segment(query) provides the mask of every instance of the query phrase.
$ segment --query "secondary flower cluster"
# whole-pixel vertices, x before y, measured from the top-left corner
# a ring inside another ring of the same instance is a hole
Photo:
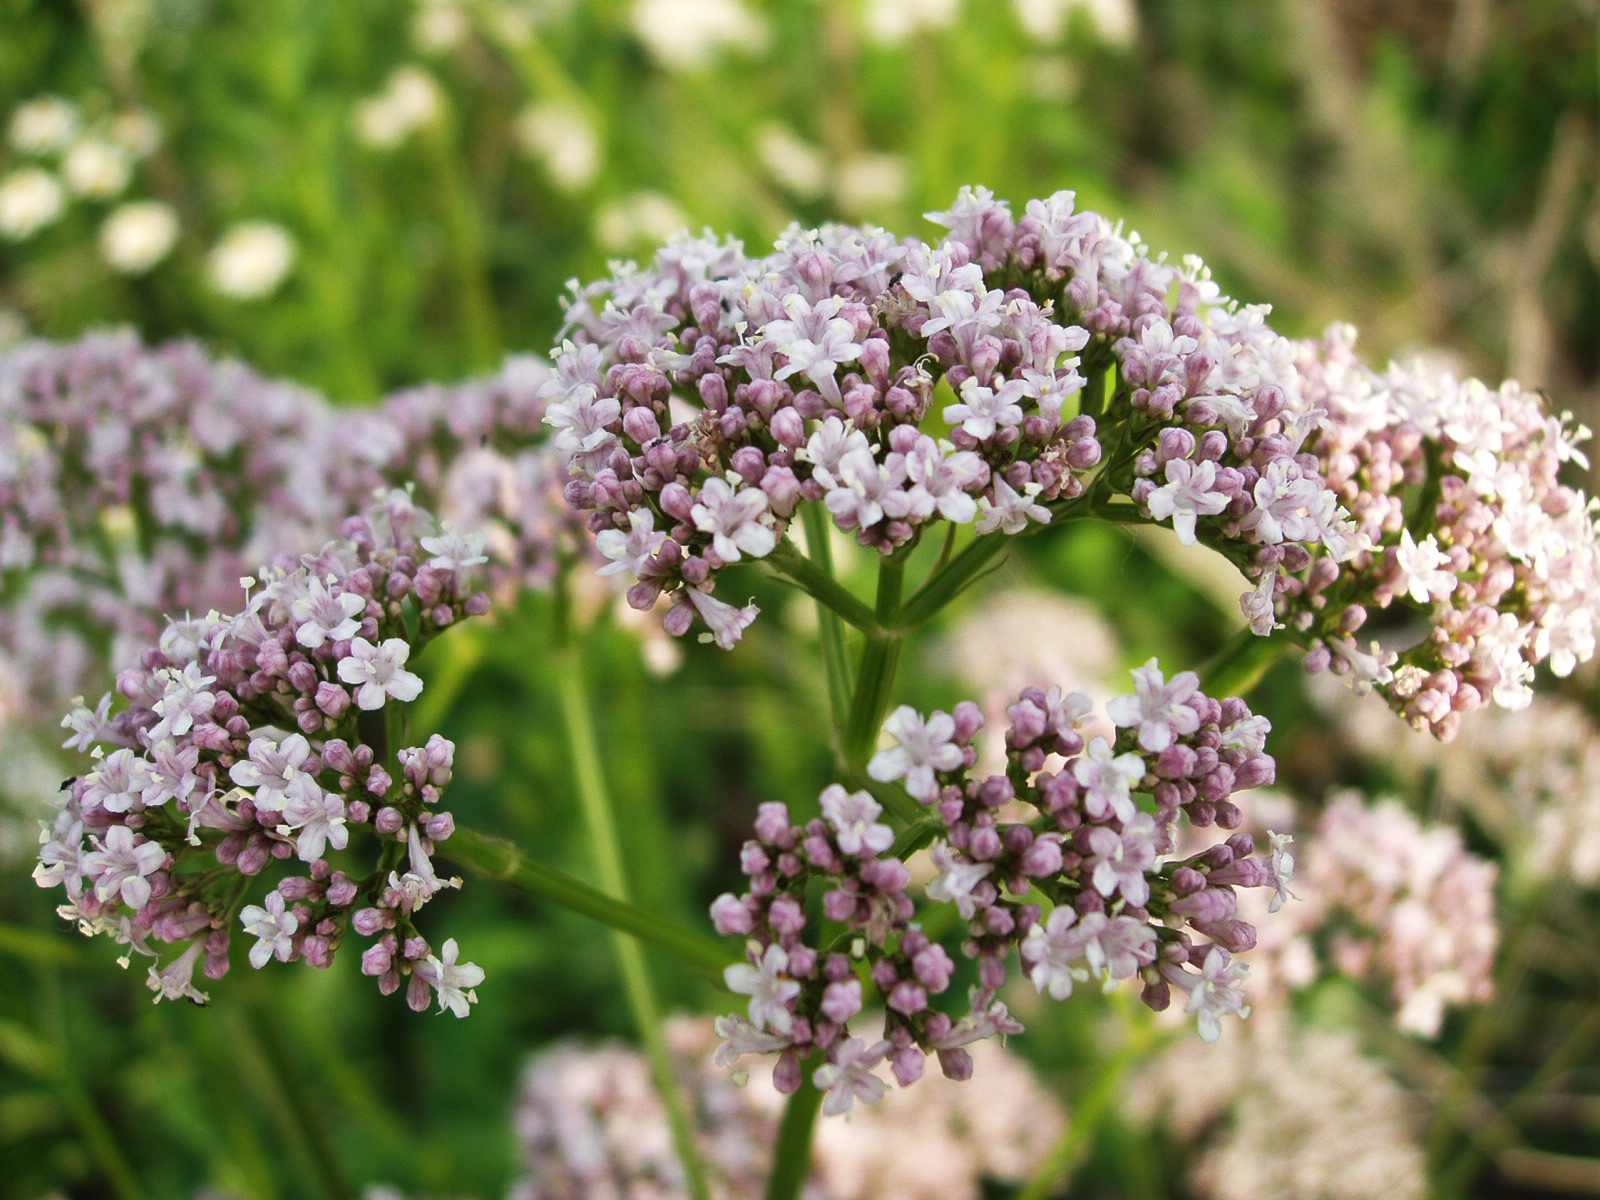
[[[460,530],[484,534],[489,562],[484,569],[491,592],[549,589],[566,561],[594,555],[592,540],[562,498],[566,478],[562,457],[552,444],[543,421],[547,405],[541,394],[553,375],[548,363],[529,355],[509,356],[497,374],[451,385],[428,384],[390,394],[374,409],[342,410],[339,433],[361,458],[366,470],[354,472],[348,491],[355,492],[375,474],[379,483],[414,487],[419,501]]]
[[[453,745],[435,734],[420,746],[401,746],[404,717],[395,707],[417,698],[423,683],[408,667],[413,650],[461,618],[487,611],[488,597],[471,589],[471,570],[482,561],[482,538],[443,530],[397,490],[316,553],[269,568],[241,613],[172,621],[158,643],[116,681],[127,706],[112,715],[109,693],[93,710],[80,706],[62,722],[72,733],[65,745],[95,754],[95,767],[66,785],[59,813],[44,832],[35,877],[41,886],[65,888],[63,915],[157,960],[148,973],[157,997],[205,1000],[192,981],[197,964],[214,980],[228,972],[230,943],[238,928],[253,939],[248,958],[257,969],[273,958],[327,967],[351,930],[374,941],[362,955],[362,969],[391,994],[409,977],[407,1000],[419,1012],[437,996],[441,1007],[465,1016],[482,970],[460,962],[454,938],[436,953],[415,927],[415,913],[444,886],[429,856],[453,831],[452,817],[438,806],[452,775]],[[259,904],[245,904],[252,880],[277,860],[301,863],[304,874],[283,876]]]
[[[107,660],[120,669],[158,638],[168,617],[241,607],[239,578],[276,554],[314,551],[383,487],[414,486],[417,501],[461,530],[485,534],[490,586],[548,588],[562,561],[592,553],[591,540],[562,500],[563,470],[542,423],[548,366],[536,358],[511,358],[496,376],[448,387],[433,385],[394,394],[375,408],[335,408],[311,391],[262,377],[236,362],[214,360],[193,342],[144,347],[132,333],[92,334],[73,344],[30,342],[0,355],[0,665],[21,682],[21,689],[47,710],[86,688]]]
[[[1354,330],[1338,326],[1299,350],[1307,411],[1326,410],[1323,429],[1311,443],[1328,481],[1359,526],[1359,553],[1342,565],[1323,557],[1279,583],[1278,615],[1315,639],[1311,666],[1330,663],[1379,685],[1393,707],[1413,724],[1446,739],[1455,733],[1460,715],[1490,702],[1515,709],[1529,703],[1535,666],[1545,662],[1560,676],[1594,655],[1596,640],[1595,590],[1600,584],[1600,546],[1593,501],[1558,478],[1565,463],[1588,464],[1578,447],[1590,434],[1567,414],[1545,414],[1540,397],[1511,381],[1496,389],[1417,366],[1375,373],[1354,358]],[[1393,604],[1427,621],[1425,629],[1406,638],[1397,656],[1364,654],[1350,639],[1378,611]]]
[[[800,1194],[808,1200],[979,1200],[985,1181],[1022,1182],[1041,1164],[1066,1125],[1058,1103],[1018,1057],[992,1041],[973,1048],[981,1073],[969,1087],[933,1080],[912,1092],[900,1092],[851,1123],[827,1122],[814,1137],[809,1178]],[[526,1064],[512,1120],[528,1173],[509,1189],[511,1200],[585,1200],[601,1196],[625,1200],[688,1200],[690,1190],[673,1147],[668,1119],[641,1051],[614,1042],[585,1046],[567,1041],[534,1055]],[[677,1078],[690,1101],[697,1142],[712,1198],[738,1200],[763,1194],[784,1101],[765,1078],[753,1078],[742,1088],[713,1065],[714,1034],[703,1019],[675,1016],[664,1027]]]
[[[1437,1036],[1447,1008],[1490,1001],[1499,931],[1495,911],[1496,865],[1468,852],[1457,829],[1446,825],[1423,825],[1395,799],[1367,802],[1357,792],[1335,796],[1320,820],[1303,866],[1304,893],[1283,931],[1287,935],[1305,934],[1325,942],[1327,956],[1342,974],[1388,984],[1400,1029],[1426,1037]]]
[[[896,743],[869,763],[872,778],[903,789],[927,810],[934,876],[926,898],[954,904],[968,934],[960,950],[978,966],[966,1014],[956,1021],[933,1005],[956,975],[953,958],[915,924],[910,871],[895,853],[896,839],[872,794],[831,786],[821,796],[822,817],[795,825],[783,804],[764,804],[742,855],[750,890],[718,898],[711,911],[719,933],[748,935],[750,962],[727,969],[728,986],[750,997],[749,1015],[721,1018],[725,1063],[749,1052],[777,1053],[776,1085],[786,1092],[800,1086],[802,1058],[818,1052],[827,1060],[814,1074],[829,1113],[847,1112],[855,1099],[877,1100],[885,1089],[871,1069],[886,1058],[902,1087],[921,1078],[927,1053],[937,1053],[944,1074],[963,1079],[972,1069],[964,1045],[1021,1028],[998,999],[1013,948],[1036,989],[1061,1000],[1092,975],[1108,983],[1139,977],[1147,1005],[1165,1009],[1177,987],[1207,1040],[1219,1037],[1221,1016],[1246,1014],[1237,954],[1255,945],[1255,928],[1237,916],[1236,888],[1272,887],[1280,904],[1294,864],[1276,836],[1269,857],[1256,857],[1254,839],[1242,832],[1190,858],[1173,860],[1176,820],[1235,829],[1243,817],[1231,794],[1272,781],[1276,767],[1263,748],[1269,725],[1235,698],[1220,702],[1201,693],[1192,672],[1167,680],[1153,661],[1135,673],[1136,693],[1110,702],[1115,741],[1078,732],[1091,704],[1080,695],[1029,688],[1008,711],[1006,772],[977,777],[974,739],[985,720],[971,701],[925,718],[903,706],[885,724]],[[868,985],[886,1012],[883,1038],[869,1045],[846,1025],[868,1004]],[[807,938],[806,892],[813,881],[824,887],[825,942]]]
[[[738,242],[678,237],[643,271],[631,265],[578,293],[569,311],[549,416],[574,479],[566,494],[600,535],[600,549],[637,582],[629,598],[645,608],[665,589],[675,600],[668,627],[684,633],[698,611],[721,646],[732,646],[755,613],[713,599],[716,576],[727,563],[772,555],[801,501],[823,501],[839,527],[888,554],[937,518],[1013,535],[1049,521],[1096,484],[1095,500],[1129,494],[1146,520],[1170,521],[1184,542],[1204,536],[1242,563],[1303,567],[1314,545],[1345,553],[1344,526],[1302,443],[1311,423],[1296,417],[1294,346],[1266,327],[1262,311],[1224,300],[1195,259],[1180,270],[1159,261],[1097,214],[1076,212],[1071,192],[1032,202],[1020,222],[985,189],[963,189],[951,211],[929,215],[951,232],[939,245],[895,238],[876,228],[790,229],[767,258],[748,258]]]
[[[320,398],[305,389],[264,378],[239,363],[214,360],[192,342],[145,348],[132,333],[92,334],[71,345],[32,341],[0,355],[0,599],[0,654],[43,706],[55,708],[111,663],[120,669],[160,635],[166,616],[239,604],[238,578],[281,548],[312,549],[364,503],[340,494],[328,464],[332,415]]]

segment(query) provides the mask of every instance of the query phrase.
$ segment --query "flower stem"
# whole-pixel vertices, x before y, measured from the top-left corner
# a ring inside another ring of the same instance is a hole
[[[878,626],[878,618],[872,609],[845,589],[833,576],[827,548],[827,517],[817,505],[811,504],[802,509],[811,557],[804,555],[785,537],[765,561],[838,617],[863,630],[871,631]]]
[[[895,623],[902,629],[914,628],[932,617],[985,570],[1006,547],[1009,538],[1000,532],[979,536],[924,583],[898,611]]]
[[[512,884],[542,899],[553,902],[670,953],[695,968],[720,979],[724,968],[737,960],[716,939],[664,920],[633,904],[616,899],[582,881],[526,858],[511,843],[458,826],[451,838],[439,846],[439,854],[484,878]]]
[[[1206,694],[1218,698],[1243,697],[1257,685],[1269,669],[1283,657],[1288,645],[1283,639],[1259,636],[1247,628],[1234,635],[1199,672],[1202,687]]]
[[[871,754],[887,709],[901,649],[901,633],[895,628],[903,582],[904,560],[897,555],[881,560],[875,609],[880,628],[868,631],[845,728],[842,748],[847,768],[854,770],[862,768]]]
[[[843,628],[839,613],[818,596],[816,600],[825,670],[834,729],[841,737],[849,707],[852,681]],[[808,504],[801,510],[811,562],[832,580],[831,552],[828,541],[828,523],[826,513],[819,504]]]
[[[804,1065],[801,1087],[788,1098],[781,1121],[765,1200],[795,1200],[809,1172],[812,1136],[823,1094],[811,1081],[811,1074],[819,1062],[815,1056]]]
[[[610,795],[603,776],[581,662],[570,649],[563,653],[557,672],[558,696],[583,816],[594,846],[603,889],[626,904],[629,891]],[[693,1126],[663,1036],[659,1004],[643,949],[637,942],[620,931],[613,934],[627,1000],[650,1064],[656,1086],[668,1116],[676,1149],[683,1167],[690,1195],[696,1200],[709,1200],[710,1195],[695,1143]]]

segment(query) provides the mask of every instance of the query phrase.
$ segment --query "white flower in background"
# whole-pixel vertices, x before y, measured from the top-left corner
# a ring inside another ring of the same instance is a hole
[[[14,111],[9,130],[9,140],[13,148],[24,154],[41,154],[62,149],[70,142],[78,127],[77,109],[69,102],[59,97],[43,96],[22,104]]]
[[[900,156],[882,153],[868,153],[842,162],[839,166],[835,188],[836,198],[841,209],[850,215],[860,215],[901,204],[907,196],[909,185],[907,166]]]
[[[99,243],[102,256],[113,269],[128,274],[139,274],[148,270],[164,259],[175,243],[179,228],[177,214],[171,206],[161,201],[136,201],[122,205],[112,212],[100,228]]]
[[[97,136],[86,136],[75,141],[62,160],[62,172],[70,188],[80,195],[92,198],[108,198],[120,194],[127,186],[131,176],[131,167],[127,156],[116,144]]]
[[[386,149],[396,147],[417,130],[435,122],[444,108],[444,96],[439,84],[426,70],[411,63],[394,70],[381,93],[359,104],[354,115],[357,137],[372,148]]]
[[[871,39],[886,45],[902,43],[918,32],[943,30],[953,25],[959,15],[961,0],[867,0],[862,19],[865,30]]]
[[[419,50],[430,53],[439,53],[453,49],[466,40],[471,28],[470,21],[462,6],[453,0],[426,0],[414,17],[411,28],[412,40]]]
[[[24,240],[59,217],[64,206],[65,194],[62,186],[55,176],[40,168],[26,167],[14,171],[0,180],[0,236],[16,241]]]
[[[634,33],[658,62],[669,70],[691,71],[705,67],[726,50],[758,51],[765,46],[768,36],[766,23],[735,0],[636,0],[631,13]]]
[[[110,141],[136,161],[145,158],[160,145],[163,135],[161,124],[153,114],[143,109],[130,109],[117,114],[106,127],[106,134]]]
[[[826,185],[826,160],[820,150],[797,135],[793,130],[779,122],[769,122],[760,127],[756,135],[755,150],[763,166],[779,186],[799,199],[812,199],[821,195]]]
[[[296,251],[294,240],[281,226],[266,221],[252,221],[237,225],[214,247],[207,261],[207,273],[213,287],[222,294],[239,299],[251,299],[268,295],[280,285],[292,265]]]
[[[1052,43],[1060,39],[1066,31],[1070,16],[1075,10],[1083,13],[1104,41],[1113,45],[1124,46],[1132,44],[1137,31],[1137,15],[1132,0],[1014,0],[1015,15],[1025,31],[1037,41]]]
[[[522,148],[539,163],[555,185],[563,191],[578,192],[588,187],[598,175],[602,161],[601,146],[595,129],[587,114],[574,105],[559,101],[548,101],[529,106],[517,117],[514,132]]]
[[[644,243],[653,245],[664,242],[673,234],[688,227],[688,217],[667,195],[653,191],[639,191],[624,196],[603,206],[598,212],[595,223],[596,235],[601,244],[610,250],[619,251]]]

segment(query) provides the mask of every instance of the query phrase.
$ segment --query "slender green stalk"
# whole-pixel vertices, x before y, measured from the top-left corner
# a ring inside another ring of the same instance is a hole
[[[580,661],[569,651],[558,665],[557,677],[558,695],[583,817],[594,846],[603,889],[626,903],[629,889],[609,793],[600,766],[599,754]],[[710,1195],[695,1143],[693,1126],[662,1033],[659,1005],[642,946],[622,932],[613,934],[628,1003],[651,1065],[654,1081],[668,1115],[678,1156],[681,1161],[690,1193],[694,1200],[709,1200]]]
[[[274,1011],[269,1004],[255,1004],[248,1019],[231,1013],[234,1036],[250,1045],[260,1066],[267,1099],[286,1135],[295,1143],[310,1166],[321,1191],[330,1200],[349,1200],[357,1193],[345,1175],[317,1117],[303,1083],[294,1069]]]
[[[904,558],[892,556],[880,562],[876,612],[881,627],[867,634],[844,733],[843,750],[847,768],[862,769],[872,752],[888,706],[901,648],[901,634],[895,627],[903,582]]]
[[[1074,1106],[1065,1132],[1017,1195],[1017,1200],[1046,1200],[1057,1193],[1089,1147],[1098,1129],[1111,1112],[1114,1098],[1121,1088],[1128,1069],[1146,1053],[1153,1039],[1141,1021],[1130,1030],[1124,1043],[1101,1068],[1091,1084]]]
[[[995,558],[1003,552],[1009,540],[1006,534],[994,533],[978,537],[924,583],[899,611],[896,623],[902,629],[914,628],[932,617],[989,567]]]
[[[1200,671],[1201,684],[1206,694],[1219,698],[1247,695],[1285,654],[1290,644],[1285,639],[1259,636],[1246,627],[1229,640]]]
[[[781,1121],[765,1200],[795,1200],[809,1172],[812,1136],[823,1096],[811,1081],[811,1075],[820,1062],[820,1056],[813,1056],[803,1067],[801,1087],[788,1099]]]
[[[502,354],[503,345],[495,310],[484,243],[484,219],[468,187],[463,184],[464,169],[458,156],[458,142],[453,125],[453,112],[428,131],[425,140],[433,166],[434,181],[444,210],[442,215],[451,251],[451,264],[455,278],[456,299],[468,351],[474,368],[483,369],[493,366]]]
[[[873,609],[854,596],[835,579],[828,561],[826,516],[817,505],[811,504],[802,509],[812,558],[802,554],[787,538],[783,539],[765,561],[773,568],[840,618],[861,629],[871,631],[878,627],[879,619]],[[819,527],[817,534],[812,532],[814,526]]]
[[[853,683],[845,644],[843,627],[839,614],[820,597],[815,596],[833,726],[841,736],[849,708],[849,699]],[[832,568],[827,515],[821,506],[813,503],[803,506],[802,515],[811,561],[832,580]]]
[[[49,1049],[26,1064],[36,1076],[52,1085],[82,1134],[90,1155],[102,1172],[118,1200],[144,1200],[145,1193],[115,1134],[73,1069],[69,1048],[69,1029],[63,1004],[60,972],[53,966],[40,966],[36,973],[41,1029],[49,1031]]]
[[[724,968],[736,960],[718,940],[662,919],[636,905],[616,899],[582,881],[528,859],[511,843],[459,826],[449,840],[438,847],[441,855],[483,878],[508,883],[542,899],[555,903],[667,952],[699,970],[720,979]]]
[[[1453,1135],[1463,1127],[1462,1114],[1475,1087],[1475,1078],[1491,1054],[1505,1014],[1501,1006],[1485,1004],[1479,1007],[1469,1021],[1460,1053],[1454,1065],[1456,1073],[1435,1114],[1426,1141],[1426,1150],[1435,1176],[1445,1168],[1453,1153]],[[1528,892],[1522,899],[1521,910],[1510,915],[1504,926],[1508,931],[1501,960],[1495,975],[1495,994],[1514,995],[1533,959],[1533,930],[1550,896],[1548,885]]]

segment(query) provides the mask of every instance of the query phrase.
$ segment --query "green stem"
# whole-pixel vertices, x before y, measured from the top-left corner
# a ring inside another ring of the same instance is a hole
[[[819,627],[833,726],[836,733],[842,736],[853,686],[842,624],[838,613],[820,597],[816,597]],[[833,578],[827,516],[821,505],[808,503],[801,511],[811,563]]]
[[[1200,671],[1201,685],[1206,694],[1217,698],[1244,697],[1285,654],[1289,644],[1284,639],[1258,636],[1247,628],[1234,635]]]
[[[585,824],[594,845],[602,887],[620,901],[627,902],[629,889],[610,797],[603,775],[581,663],[576,654],[568,650],[557,665],[558,696]],[[654,1081],[668,1115],[674,1141],[693,1200],[709,1200],[710,1195],[696,1146],[692,1123],[664,1040],[659,1004],[642,947],[623,932],[613,934],[628,1003],[651,1066]]]
[[[804,555],[785,537],[765,561],[834,614],[857,627],[871,632],[880,623],[873,610],[837,582],[828,563],[826,515],[813,503],[802,510],[812,557]],[[812,531],[814,525],[821,528],[815,535]]]
[[[999,532],[981,536],[969,544],[944,567],[923,583],[899,611],[896,623],[902,629],[914,628],[933,616],[990,566],[993,560],[1005,550],[1009,537]]]
[[[1473,1013],[1464,1036],[1460,1054],[1454,1065],[1456,1073],[1435,1114],[1425,1143],[1434,1178],[1444,1170],[1452,1156],[1453,1135],[1463,1128],[1462,1115],[1475,1088],[1476,1076],[1492,1052],[1505,1013],[1500,1005],[1484,1004]],[[1514,995],[1531,963],[1534,939],[1532,933],[1549,897],[1549,887],[1545,886],[1532,891],[1523,898],[1521,911],[1510,915],[1502,926],[1509,931],[1504,943],[1505,951],[1495,975],[1495,994],[1501,996]]]
[[[529,860],[511,843],[458,826],[451,838],[440,846],[440,854],[484,878],[511,884],[542,899],[555,903],[666,951],[699,970],[720,979],[725,968],[737,959],[716,939],[664,920],[630,903],[622,902],[583,882],[554,869]]]
[[[1066,1130],[1018,1194],[1015,1200],[1046,1200],[1057,1193],[1090,1145],[1094,1136],[1113,1108],[1113,1099],[1122,1089],[1123,1081],[1130,1067],[1148,1051],[1152,1038],[1146,1028],[1136,1027],[1129,1031],[1126,1041],[1104,1065],[1079,1101],[1074,1105]]]
[[[451,264],[455,276],[456,298],[472,368],[482,370],[494,366],[502,354],[502,341],[496,316],[484,243],[484,219],[469,188],[462,185],[464,169],[460,162],[453,112],[425,131],[425,141],[432,163],[435,182],[444,207],[443,220],[451,250]]]
[[[780,1124],[771,1173],[766,1193],[766,1200],[795,1200],[809,1172],[813,1129],[820,1109],[822,1094],[811,1081],[811,1075],[820,1062],[820,1056],[814,1056],[803,1066],[801,1087],[789,1097]]]
[[[880,627],[867,633],[856,684],[844,732],[843,749],[847,770],[858,770],[864,767],[873,750],[887,709],[902,644],[900,631],[896,628],[903,582],[904,558],[892,556],[880,562],[876,612]]]
[[[257,1004],[249,1018],[234,1017],[235,1033],[250,1044],[260,1062],[269,1102],[286,1134],[299,1145],[302,1154],[311,1166],[323,1194],[333,1200],[350,1200],[356,1193],[339,1164],[302,1082],[292,1067],[286,1044],[278,1025],[278,1019],[269,1005]]]

